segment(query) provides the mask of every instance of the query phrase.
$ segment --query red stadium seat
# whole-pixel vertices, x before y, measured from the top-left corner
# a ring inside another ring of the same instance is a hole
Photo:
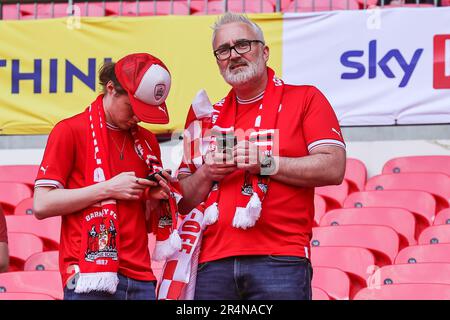
[[[334,185],[318,187],[315,188],[315,194],[322,196],[325,200],[327,204],[327,209],[334,209],[341,208],[345,200],[349,193],[349,186],[346,180],[342,180],[344,181],[339,185]]]
[[[450,243],[450,225],[435,225],[423,230],[419,237],[418,242],[420,244],[429,244],[446,243]]]
[[[86,8],[86,3],[81,6],[78,4],[82,10],[83,15],[90,16],[118,16],[120,13],[120,3],[118,2],[113,2],[109,1],[104,3],[100,2],[89,2]],[[122,13],[123,11],[123,3],[122,5]]]
[[[34,187],[34,183],[38,173],[39,167],[38,165],[0,165],[0,182],[18,182],[23,183],[29,186],[33,191]]]
[[[290,5],[293,0],[281,0],[280,5],[281,5],[280,10],[282,12],[284,12]],[[276,5],[278,0],[269,0],[269,1],[276,10]]]
[[[34,215],[33,202],[34,201],[32,197],[31,197],[29,198],[24,199],[17,204],[14,210],[14,215]]]
[[[123,2],[123,7],[122,16],[143,16],[166,15],[189,15],[189,8],[186,1],[176,1],[172,2],[166,1],[140,1],[138,2]],[[120,7],[117,7],[117,13],[119,13]],[[140,3],[138,8],[137,3]]]
[[[253,13],[270,12],[274,12],[274,6],[271,1],[267,0],[258,1],[252,0],[228,0],[228,11],[238,13]],[[193,15],[216,14],[220,14],[224,13],[224,3],[222,0],[214,1],[208,1],[206,4],[204,0],[191,0],[191,8],[193,8]]]
[[[405,283],[433,283],[450,284],[450,263],[417,263],[415,264],[398,264],[386,266],[377,269],[374,273],[368,280],[368,287],[396,284]]]
[[[367,171],[366,167],[363,162],[357,159],[351,158],[347,158],[346,163],[346,167],[344,179],[348,182],[349,186],[349,194],[357,191],[363,191],[366,183],[367,177]]]
[[[31,197],[32,193],[29,187],[23,183],[15,182],[0,182],[0,204],[3,208],[5,215],[11,215],[14,213],[14,209],[23,199]]]
[[[450,263],[450,244],[446,244],[437,244],[429,245],[431,244],[413,246],[407,247],[400,251],[395,259],[395,264],[416,263],[424,263],[435,262]]]
[[[17,292],[11,293],[5,292],[1,293],[0,291],[0,300],[54,300],[56,299],[51,296],[46,294],[36,293],[31,293]]]
[[[359,5],[360,9],[365,9],[369,8],[369,9],[377,6],[378,0],[357,0]]]
[[[350,288],[351,284],[349,276],[345,272],[341,270],[336,268],[324,267],[314,267],[313,272],[312,286],[324,290],[327,294],[330,297],[337,300],[349,300]]]
[[[359,9],[358,1],[354,0],[309,0],[299,0],[297,1],[293,0],[290,5],[285,12],[310,12],[321,11],[344,10],[355,10]]]
[[[394,284],[392,285],[387,285],[374,288],[365,288],[358,292],[354,298],[354,300],[450,300],[450,285],[440,284]]]
[[[10,271],[16,271],[23,270],[24,263],[29,257],[35,253],[43,251],[43,243],[41,239],[34,234],[13,232],[8,232],[8,244],[10,259]]]
[[[312,288],[312,300],[330,300],[330,298],[325,291],[319,288],[313,287]]]
[[[408,210],[414,214],[416,218],[416,228],[415,237],[417,238],[421,231],[430,225],[431,225],[435,215],[436,201],[432,195],[423,191],[408,191],[404,190],[400,191],[396,190],[387,190],[383,191],[368,191],[352,193],[347,198],[344,203],[344,208],[363,207],[390,207],[403,208]]]
[[[20,4],[20,5],[19,9],[16,4],[4,4],[6,5],[2,5],[3,12],[2,19],[6,20],[27,19],[34,19],[34,4]]]
[[[337,246],[333,247],[319,246],[321,247],[311,247],[311,260],[313,268],[320,267],[324,267],[337,268],[347,273],[351,281],[350,298],[361,288],[366,286],[366,280],[368,276],[372,274],[375,266],[375,255],[369,250],[364,248],[354,247],[342,247]]]
[[[406,209],[398,208],[375,208],[367,207],[365,208],[353,208],[337,209],[327,212],[322,218],[320,222],[320,226],[347,225],[384,225],[392,228],[400,235],[400,248],[416,244],[417,242],[414,237],[415,227],[415,219],[413,214]]]
[[[365,189],[366,191],[377,190],[419,190],[429,192],[435,197],[437,206],[436,209],[437,212],[450,206],[450,176],[440,173],[402,173],[398,174],[384,174],[373,177],[367,181]]]
[[[36,253],[29,257],[26,261],[24,265],[24,271],[59,271],[59,251],[48,251],[44,252]]]
[[[393,263],[399,249],[399,236],[392,228],[384,226],[370,225],[343,225],[341,226],[319,227],[313,229],[313,234],[311,244],[313,246],[352,246],[366,248],[373,251],[379,266]]]
[[[20,272],[9,272],[0,274],[0,292],[12,293],[17,292],[46,294],[56,299],[63,299],[63,288],[60,273],[56,271],[24,271]]]
[[[315,226],[318,226],[322,217],[326,214],[327,210],[327,205],[325,200],[320,196],[316,194],[314,196],[314,205],[315,209],[314,218]]]
[[[441,211],[437,214],[433,223],[433,225],[439,225],[446,224],[450,224],[450,208],[449,208]]]
[[[60,239],[61,221],[61,217],[59,216],[52,217],[41,220],[39,220],[33,215],[30,216],[26,215],[13,215],[9,216],[6,216],[6,220],[8,231],[13,232],[21,232],[34,234],[42,239],[44,244],[44,250],[47,251],[54,250],[58,250],[59,246]]]
[[[450,156],[439,156],[413,156],[393,158],[385,163],[382,170],[383,174],[395,173],[414,172],[437,172],[444,173],[450,176]]]
[[[435,6],[432,4],[421,3],[417,4],[413,3],[407,3],[409,4],[403,3],[405,4],[394,4],[384,5],[384,9],[394,8],[403,7],[408,7],[412,8],[421,7],[426,7],[430,8]]]

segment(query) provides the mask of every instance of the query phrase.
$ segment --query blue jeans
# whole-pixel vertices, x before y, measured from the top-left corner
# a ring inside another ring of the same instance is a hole
[[[195,295],[195,300],[311,300],[312,296],[311,284],[312,276],[312,269],[310,261],[306,258],[291,256],[270,256],[239,256],[202,263],[198,267]]]
[[[155,281],[141,281],[132,279],[124,276],[118,273],[119,283],[116,290],[115,294],[110,294],[106,292],[102,292],[94,291],[92,292],[79,294],[74,292],[74,289],[70,289],[66,286],[64,289],[64,300],[156,300],[155,289]]]

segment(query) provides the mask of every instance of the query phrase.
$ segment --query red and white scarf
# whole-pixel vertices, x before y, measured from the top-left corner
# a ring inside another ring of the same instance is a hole
[[[196,270],[201,241],[202,230],[217,221],[219,215],[218,206],[220,195],[220,183],[215,183],[212,188],[206,200],[191,212],[184,220],[180,227],[179,232],[183,242],[183,247],[187,246],[191,250],[181,250],[175,253],[167,262],[158,291],[158,299],[192,299],[194,294]],[[234,90],[231,90],[227,97],[213,106],[212,108],[204,91],[200,91],[193,103],[189,112],[185,127],[185,147],[188,151],[184,156],[184,161],[193,172],[204,163],[204,156],[214,142],[214,137],[199,136],[210,130],[222,132],[229,132],[234,130],[237,108],[237,100]],[[254,131],[249,138],[263,151],[267,154],[274,154],[272,149],[278,114],[281,107],[284,85],[283,81],[275,76],[274,71],[268,67],[268,83],[266,87],[263,100],[255,120]],[[245,173],[242,183],[242,191],[239,195],[232,225],[237,228],[247,229],[255,225],[260,216],[263,202],[269,186],[269,178]],[[184,227],[197,223],[201,228],[197,230]]]
[[[119,267],[120,253],[118,249],[120,245],[120,233],[119,214],[115,199],[107,199],[85,209],[82,216],[82,234],[79,261],[79,276],[75,289],[75,293],[84,293],[92,291],[104,291],[113,294],[116,290],[119,280],[117,274]],[[103,105],[103,95],[100,95],[85,111],[89,118],[90,135],[87,146],[87,157],[85,173],[85,187],[108,180],[112,177],[109,159],[109,149],[105,116]],[[172,188],[172,194],[168,202],[167,210],[160,210],[159,216],[152,218],[159,221],[153,229],[159,242],[155,250],[155,255],[164,259],[181,248],[181,240],[176,229],[177,213],[176,200],[181,198],[176,189]],[[140,128],[136,126],[132,131],[136,149],[149,168],[149,173],[162,170],[161,163],[147,143],[141,143],[145,141]]]

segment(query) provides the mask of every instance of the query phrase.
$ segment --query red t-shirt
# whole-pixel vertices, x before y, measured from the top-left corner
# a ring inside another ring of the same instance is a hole
[[[0,206],[0,242],[6,242],[7,244],[8,240],[7,233],[6,221],[3,211]]]
[[[219,212],[219,220],[214,224],[209,226],[204,232],[199,262],[205,262],[233,256],[246,255],[291,255],[309,258],[309,245],[312,233],[314,210],[314,188],[293,186],[271,179],[268,191],[264,200],[260,217],[254,227],[245,230],[233,227],[232,222],[234,216],[237,196],[241,191],[244,171],[238,170],[221,181],[220,185],[221,191],[218,204]],[[323,94],[316,88],[312,86],[301,86],[285,85],[281,108],[278,117],[277,129],[279,129],[279,156],[284,157],[300,157],[307,156],[312,149],[320,145],[333,145],[345,148],[337,118],[331,106]],[[255,119],[262,99],[247,103],[238,103],[235,128],[247,130],[254,127]],[[185,172],[189,170],[183,162],[179,172]]]
[[[58,123],[50,133],[44,155],[36,181],[35,186],[49,186],[68,189],[72,189],[84,187],[84,175],[86,164],[86,155],[87,145],[90,141],[89,120],[85,112]],[[136,280],[150,281],[155,280],[150,264],[150,256],[148,248],[148,239],[145,216],[145,205],[143,201],[126,201],[118,200],[117,205],[119,216],[120,231],[119,254],[119,273]],[[134,171],[137,177],[146,177],[148,173],[148,168],[144,161],[140,159],[134,148],[134,144],[131,134],[112,127],[108,125],[108,132],[109,156],[112,176],[128,171]],[[70,266],[79,263],[82,223],[82,211],[62,216],[62,221],[59,262],[62,278],[64,284],[72,273]],[[142,130],[148,143],[159,159],[160,157],[160,148],[155,136],[147,130]],[[119,159],[125,135],[124,155],[123,160]]]

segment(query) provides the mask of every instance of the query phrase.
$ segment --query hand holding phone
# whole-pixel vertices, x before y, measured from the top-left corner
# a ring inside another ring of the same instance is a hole
[[[160,181],[157,178],[157,176],[159,176],[163,179],[166,180],[166,179],[163,174],[164,171],[170,175],[171,175],[171,170],[169,169],[164,169],[164,170],[152,173],[145,178],[151,181],[153,181],[157,183]]]

